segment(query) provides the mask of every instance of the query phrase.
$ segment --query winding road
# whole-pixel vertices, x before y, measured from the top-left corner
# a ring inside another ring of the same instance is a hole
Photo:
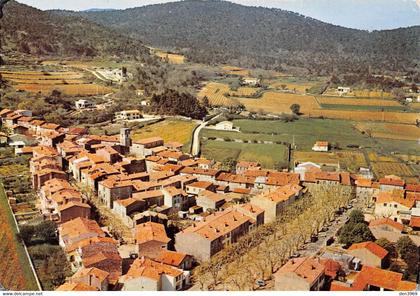
[[[207,125],[211,120],[216,119],[222,115],[220,114],[218,114],[218,115],[207,121],[203,121],[193,132],[193,138],[192,136],[193,142],[191,148],[191,152],[192,156],[199,156],[200,152],[201,145],[200,144],[200,133],[203,128],[207,126]]]

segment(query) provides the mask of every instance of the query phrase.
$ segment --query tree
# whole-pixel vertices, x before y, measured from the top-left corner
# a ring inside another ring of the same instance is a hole
[[[362,211],[358,209],[353,209],[349,216],[349,223],[363,223],[365,222],[364,217],[364,215]]]
[[[343,226],[343,227],[340,231],[339,238],[339,242],[346,245],[347,246],[349,246],[355,243],[359,243],[367,241],[373,241],[374,237],[369,228],[365,223],[354,223],[348,222],[348,223]]]
[[[404,236],[400,238],[399,238],[396,244],[397,249],[402,259],[406,260],[406,258],[408,258],[410,254],[414,253],[418,253],[418,249],[416,245],[414,243],[408,236]]]
[[[396,259],[398,256],[397,248],[396,248],[395,244],[391,242],[385,238],[381,238],[375,241],[376,245],[377,244],[388,251],[390,259]]]
[[[222,165],[222,169],[227,171],[230,172],[235,172],[236,168],[237,161],[233,158],[227,158],[223,160]]]
[[[298,104],[293,104],[290,106],[290,110],[294,113],[293,114],[299,115],[300,113],[300,105]]]

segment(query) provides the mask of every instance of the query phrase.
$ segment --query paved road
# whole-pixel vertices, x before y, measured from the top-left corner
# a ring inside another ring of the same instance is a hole
[[[203,128],[208,124],[210,120],[208,121],[205,121],[200,124],[194,131],[192,139],[193,139],[191,154],[194,156],[198,156],[200,152],[200,133]],[[211,120],[216,119],[222,115],[220,114],[218,114],[218,115],[212,118]]]

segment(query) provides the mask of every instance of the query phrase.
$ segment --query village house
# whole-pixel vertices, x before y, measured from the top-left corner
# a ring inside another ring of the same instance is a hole
[[[133,193],[132,198],[138,200],[143,201],[144,203],[144,209],[147,209],[153,206],[163,206],[164,204],[164,198],[165,196],[163,191],[159,189],[160,190],[148,190],[140,192]]]
[[[177,291],[182,290],[185,286],[189,284],[189,272],[184,273],[184,271],[169,265],[146,258],[139,258],[134,261],[126,275],[123,276],[121,280],[123,284],[122,291]]]
[[[252,189],[254,186],[256,178],[255,177],[240,175],[222,172],[218,175],[216,179],[216,183],[219,185],[225,186],[229,186],[229,190],[234,190],[238,188],[245,189]]]
[[[197,167],[186,167],[180,171],[180,175],[190,175],[196,177],[198,181],[214,182],[216,181],[216,177],[221,173],[221,171],[213,169],[201,169]]]
[[[66,247],[77,243],[83,240],[99,237],[105,237],[105,233],[103,231],[99,226],[96,221],[83,218],[76,218],[60,225],[58,228],[59,234],[59,243],[61,247],[66,248]]]
[[[269,223],[275,221],[280,214],[283,209],[292,203],[301,196],[302,192],[302,187],[298,185],[291,184],[278,188],[277,190],[270,192],[266,192],[262,194],[255,196],[250,200],[251,204],[256,206],[264,210],[264,223]]]
[[[132,181],[121,181],[110,178],[106,179],[106,180],[99,182],[98,187],[98,197],[102,203],[106,205],[107,207],[112,209],[114,201],[120,199],[125,199],[131,197],[134,190],[133,183]]]
[[[235,170],[236,174],[241,175],[245,173],[246,171],[251,170],[259,170],[261,167],[260,163],[254,162],[238,161],[236,164],[236,168]]]
[[[77,201],[71,201],[69,202],[64,204],[58,207],[59,221],[57,222],[62,223],[64,223],[79,217],[82,218],[89,219],[91,215],[91,208],[88,204]]]
[[[386,217],[384,218],[389,218],[399,223],[408,224],[410,220],[411,214],[410,210],[415,204],[415,198],[406,198],[403,190],[395,190],[393,191],[382,191],[377,195],[375,203],[374,215],[379,218]]]
[[[214,129],[218,130],[227,131],[237,131],[240,129],[234,128],[233,122],[229,121],[223,121],[216,124],[215,123]]]
[[[356,197],[360,199],[360,200],[364,200],[370,203],[373,201],[373,197],[377,195],[379,192],[379,183],[375,182],[371,180],[362,178],[358,178],[355,182],[356,188]]]
[[[155,259],[156,262],[159,262],[164,264],[169,265],[182,270],[192,270],[194,261],[192,256],[182,253],[174,251],[172,251],[164,249],[165,250],[161,250],[159,254]]]
[[[82,268],[79,270],[70,278],[69,283],[78,284],[78,283],[86,285],[94,288],[98,291],[108,291],[109,285],[109,281],[108,279],[110,274],[107,272],[97,268],[93,267],[91,268]]]
[[[203,211],[212,210],[217,210],[222,207],[225,202],[225,198],[223,195],[206,190],[200,192],[196,198],[196,203],[197,205],[202,207]]]
[[[386,176],[386,177],[379,179],[380,189],[382,191],[389,191],[400,190],[404,190],[405,185],[405,181],[400,178],[401,177],[393,176]]]
[[[307,257],[291,259],[274,274],[275,284],[275,290],[280,291],[320,291],[324,285],[325,281],[325,266],[321,263],[319,259]]]
[[[373,242],[364,242],[360,243],[357,243],[350,246],[348,250],[347,250],[349,254],[354,256],[361,260],[362,264],[376,267],[381,268],[386,268],[388,264],[388,251],[380,246]]]
[[[140,111],[138,110],[122,110],[124,111],[116,112],[115,115],[115,121],[119,122],[122,121],[128,121],[137,120],[143,118],[143,117]]]
[[[314,145],[312,149],[313,151],[322,152],[328,152],[329,150],[329,143],[325,141],[317,141]]]
[[[300,179],[303,180],[305,179],[305,173],[308,172],[320,172],[321,170],[321,166],[315,163],[311,162],[302,162],[304,163],[299,163],[295,164],[294,172],[299,174],[300,175]]]
[[[171,240],[167,235],[165,229],[165,225],[152,222],[148,222],[146,223],[137,225],[135,229],[135,239],[136,249],[139,256],[140,257],[144,256],[149,258],[154,259],[159,256],[161,249],[167,249],[168,245]]]
[[[36,190],[43,186],[48,180],[57,179],[67,180],[68,178],[67,174],[64,172],[60,170],[47,168],[39,171],[36,171],[32,176],[32,185],[35,190]]]
[[[138,157],[146,157],[152,155],[153,153],[151,149],[164,145],[164,142],[162,138],[158,137],[154,137],[150,138],[147,138],[136,141],[133,142],[130,148],[130,153],[133,154]]]
[[[95,103],[89,100],[84,99],[80,99],[75,102],[75,108],[78,110],[90,109],[95,108]]]
[[[352,88],[348,87],[339,86],[337,89],[337,91],[340,96],[346,94],[347,94],[352,90],[350,89]]]
[[[417,286],[416,283],[402,280],[403,274],[370,266],[364,265],[362,269],[351,282],[345,282],[333,281],[330,288],[330,291],[415,291]]]
[[[255,220],[255,224],[257,227],[264,224],[264,215],[265,211],[261,208],[250,203],[247,203],[243,204],[235,205],[234,207],[238,212],[242,213],[247,216],[253,218],[251,219]]]
[[[196,181],[198,182],[191,183],[187,185],[186,186],[186,192],[189,194],[197,196],[198,195],[203,191],[212,191],[214,192],[216,187],[212,182],[204,181]]]
[[[261,81],[260,80],[259,78],[249,77],[245,77],[241,79],[241,84],[244,85],[252,86],[254,87],[259,85]]]
[[[176,234],[175,239],[175,248],[177,251],[192,255],[196,259],[202,261],[208,260],[212,256],[222,250],[224,246],[234,243],[251,229],[256,227],[256,222],[253,218],[246,215],[233,208],[229,208],[221,212],[217,212],[206,217],[203,221],[199,222]]]
[[[181,189],[174,187],[167,187],[161,190],[164,196],[164,205],[171,208],[173,212],[182,211],[188,208],[189,199],[186,193],[183,189]]]
[[[207,170],[211,169],[214,164],[214,162],[213,160],[209,160],[204,158],[201,158],[194,161],[193,159],[193,161],[200,169]],[[190,164],[189,166],[187,162],[187,165],[184,165],[184,167],[193,166]],[[182,165],[182,162],[181,163]]]
[[[145,203],[146,205],[145,201],[132,198],[128,198],[126,199],[118,200],[114,201],[112,211],[118,215],[123,221],[130,221],[126,218],[137,212],[141,212],[146,208]]]

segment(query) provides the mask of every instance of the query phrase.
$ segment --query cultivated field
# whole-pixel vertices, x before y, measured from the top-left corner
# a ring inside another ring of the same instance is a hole
[[[371,99],[348,98],[338,97],[328,97],[325,96],[321,97],[317,97],[318,102],[322,104],[344,105],[366,106],[377,106],[381,107],[390,106],[396,106],[400,107],[402,105],[397,102],[398,101],[393,100]]]
[[[198,97],[199,99],[203,99],[204,97],[208,98],[211,105],[222,106],[233,106],[238,105],[237,98],[244,96],[252,96],[256,95],[260,88],[244,87],[239,87],[236,91],[232,91],[229,86],[229,85],[224,83],[220,83],[210,82],[199,92]]]
[[[311,152],[295,151],[293,154],[293,158],[295,162],[303,163],[304,162],[314,162],[320,164],[336,166],[344,167],[350,170],[355,172],[361,167],[366,167],[367,165],[365,157],[363,152],[346,150],[336,151],[330,153],[320,152]]]
[[[393,139],[399,140],[418,141],[420,138],[420,129],[414,125],[399,124],[385,123],[381,123],[359,122],[356,126],[359,131],[364,132],[369,135],[376,138]]]
[[[258,161],[264,168],[273,169],[277,164],[281,164],[282,166],[287,167],[287,147],[283,145],[273,144],[257,144],[216,141],[206,140],[208,141],[203,141],[202,148],[202,155],[209,159],[213,159],[217,161],[222,161],[228,158],[232,158],[237,160],[250,161]]]
[[[413,172],[409,166],[403,163],[391,162],[373,162],[372,165],[373,171],[378,178],[380,178],[389,175],[394,175],[406,177],[413,177],[414,173]]]
[[[33,93],[40,93],[43,95],[50,95],[54,89],[61,92],[63,96],[83,96],[102,95],[113,92],[111,88],[100,85],[86,83],[83,79],[84,75],[82,73],[69,71],[67,72],[53,72],[25,71],[15,72],[5,71],[0,73],[5,79],[11,81],[14,88],[19,91],[25,91]]]
[[[185,57],[182,55],[169,53],[161,51],[158,51],[154,54],[160,58],[166,60],[164,59],[168,59],[168,62],[172,64],[184,64],[185,62]]]
[[[165,142],[173,141],[178,142],[185,144],[189,143],[191,139],[192,132],[197,124],[192,121],[170,120],[167,120],[160,122],[146,126],[137,130],[133,130],[132,135],[132,140],[138,140],[143,138],[156,137],[154,136],[162,137]]]
[[[300,112],[304,114],[310,113],[314,109],[320,108],[313,96],[307,96],[292,94],[271,92],[267,92],[259,99],[247,99],[243,98],[238,101],[243,104],[244,104],[248,111],[260,112],[261,111],[271,113],[291,113],[290,106],[293,104],[300,104]]]
[[[36,281],[31,269],[23,246],[19,241],[16,235],[17,231],[13,219],[12,214],[9,209],[7,200],[2,186],[0,183],[0,266],[0,282],[6,289],[18,291],[29,290],[35,291],[37,289]]]
[[[228,74],[233,75],[244,76],[248,76],[250,75],[250,71],[247,69],[242,68],[233,66],[223,66],[222,69],[223,70]]]
[[[344,97],[350,97],[369,98],[390,98],[392,97],[391,93],[382,91],[380,90],[350,90],[352,91],[344,95]],[[334,96],[339,94],[336,88],[329,88],[325,93],[324,91],[324,95],[329,95]]]

